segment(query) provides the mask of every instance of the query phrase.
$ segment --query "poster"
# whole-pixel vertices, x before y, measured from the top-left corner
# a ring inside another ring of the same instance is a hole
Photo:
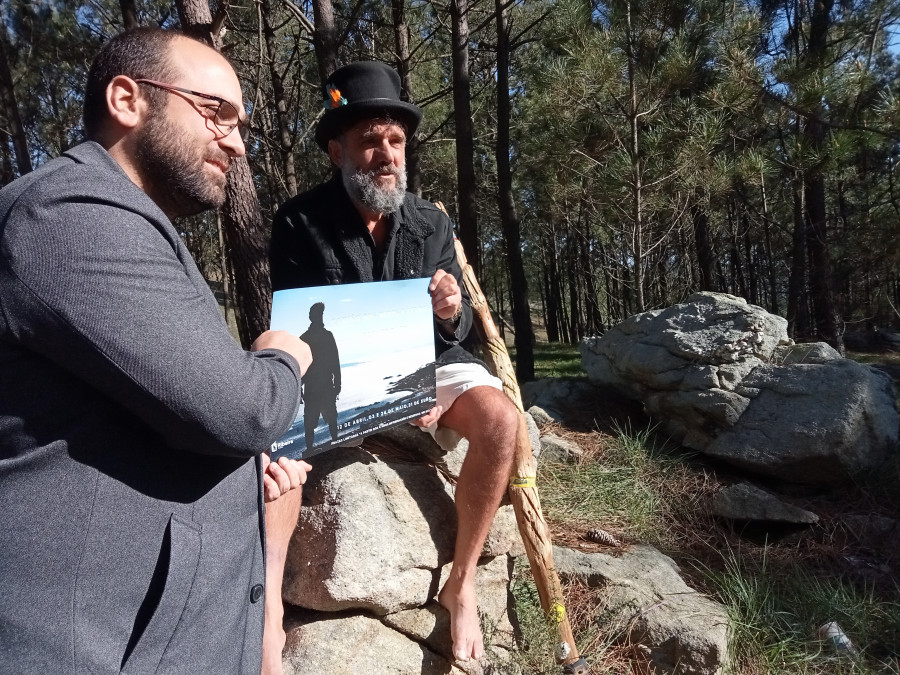
[[[337,285],[276,291],[273,297],[271,329],[288,331],[308,343],[314,359],[303,378],[301,402],[298,414],[287,433],[272,446],[272,460],[285,456],[295,459],[304,458],[356,441],[364,436],[422,416],[435,405],[435,353],[433,319],[428,287],[430,279],[420,279]]]

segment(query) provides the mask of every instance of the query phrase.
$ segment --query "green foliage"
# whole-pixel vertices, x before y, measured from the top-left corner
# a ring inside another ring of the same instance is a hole
[[[535,375],[536,379],[551,378],[572,378],[583,379],[585,374],[581,366],[581,359],[578,346],[561,343],[537,343],[534,345]],[[515,362],[516,352],[514,347],[509,347],[511,359]]]
[[[628,531],[641,541],[654,542],[665,540],[669,526],[666,517],[672,507],[659,487],[669,474],[680,472],[681,460],[663,451],[664,444],[657,438],[655,428],[651,427],[635,430],[627,425],[616,429],[616,438],[605,450],[603,461],[598,461],[594,458],[573,463],[547,461],[540,463],[539,474],[543,506],[550,519],[585,522],[607,522],[626,518]]]
[[[896,673],[896,662],[891,666],[888,656],[891,646],[900,644],[900,603],[877,597],[870,589],[857,587],[839,579],[823,579],[810,573],[800,566],[791,564],[776,566],[764,558],[761,567],[734,551],[727,551],[723,571],[700,568],[714,588],[717,599],[727,607],[732,624],[731,659],[733,672],[798,673]],[[857,657],[835,650],[831,644],[822,642],[817,635],[817,627],[836,620],[859,652]]]
[[[537,588],[526,563],[517,558],[511,590],[515,603],[517,619],[521,633],[520,648],[514,657],[515,663],[523,672],[536,675],[556,675],[560,670],[555,661],[555,649],[557,641],[557,628],[545,615],[541,607]]]
[[[798,312],[791,329],[812,329],[804,317],[814,312],[804,250],[794,251],[794,231],[804,229],[802,190],[806,175],[821,175],[824,181],[833,288],[841,318],[884,326],[898,323],[891,307],[900,305],[900,214],[896,170],[900,158],[897,54],[888,45],[900,19],[895,2],[871,0],[843,6],[829,14],[819,49],[811,52],[811,5],[803,3],[629,2],[622,0],[523,0],[506,7],[513,43],[510,78],[513,185],[532,307],[539,307],[551,341],[575,342],[639,311],[679,301],[701,287],[701,263],[709,267],[708,287],[736,294],[783,316],[791,302]],[[321,106],[315,52],[309,29],[284,2],[229,5],[223,49],[238,69],[252,115],[253,139],[247,148],[265,220],[289,194],[288,164],[293,163],[298,191],[328,176],[328,160],[311,139]],[[9,0],[0,7],[0,18],[8,30],[14,86],[35,165],[58,154],[80,139],[80,90],[90,58],[105,38],[122,29],[121,8],[115,0]],[[444,202],[452,216],[457,208],[449,9],[419,0],[404,1],[410,57],[411,97],[426,109],[419,137],[423,197]],[[506,312],[512,291],[496,201],[496,39],[492,3],[469,2],[469,86],[475,135],[475,164],[482,286],[496,310]],[[340,62],[373,58],[395,64],[397,31],[389,3],[333,2]],[[139,0],[136,4],[139,22],[176,28],[178,17],[170,0]],[[0,143],[0,176],[16,171],[7,136]],[[274,32],[274,53],[270,54],[259,27],[265,13]],[[811,119],[823,122],[824,138],[816,140],[805,133]],[[283,81],[284,102],[276,101],[273,72]],[[306,0],[290,4],[311,19],[313,6]],[[279,104],[287,122],[286,137],[279,126]],[[0,128],[7,129],[4,107],[0,105]],[[793,265],[801,283],[789,285]]]

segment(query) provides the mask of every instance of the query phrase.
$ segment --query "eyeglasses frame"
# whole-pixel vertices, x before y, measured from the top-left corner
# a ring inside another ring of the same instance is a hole
[[[219,104],[212,117],[208,117],[219,131],[223,134],[223,138],[227,136],[237,127],[239,135],[242,141],[248,140],[250,128],[246,121],[240,119],[240,109],[231,102],[222,97],[200,92],[145,78],[138,78],[133,81],[142,84],[146,84],[160,88],[164,90],[188,94],[209,100],[215,101]],[[227,104],[236,110],[238,117],[238,121],[234,124],[224,124],[216,121],[222,104]],[[205,117],[199,110],[198,113]]]

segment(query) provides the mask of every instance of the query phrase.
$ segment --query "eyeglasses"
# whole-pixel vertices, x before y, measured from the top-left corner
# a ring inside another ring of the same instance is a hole
[[[237,127],[242,141],[248,140],[250,129],[246,121],[241,120],[239,111],[233,104],[224,98],[187,89],[148,79],[136,79],[135,82],[149,85],[170,91],[188,94],[218,103],[214,110],[211,106],[205,108],[209,113],[198,110],[201,115],[210,119],[223,136],[227,136]]]

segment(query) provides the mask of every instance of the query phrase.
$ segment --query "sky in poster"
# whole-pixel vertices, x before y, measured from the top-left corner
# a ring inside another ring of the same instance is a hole
[[[399,356],[410,348],[425,348],[430,351],[430,361],[434,358],[433,321],[430,296],[428,290],[429,278],[420,279],[328,286],[278,291],[274,294],[271,324],[272,330],[284,330],[299,336],[309,328],[309,307],[317,301],[325,304],[324,326],[333,333],[340,346],[342,365]]]

